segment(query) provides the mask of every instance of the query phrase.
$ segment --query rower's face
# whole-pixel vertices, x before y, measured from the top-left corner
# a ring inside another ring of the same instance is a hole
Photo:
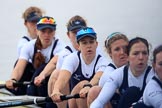
[[[147,46],[142,42],[137,42],[139,43],[135,43],[134,46],[133,44],[129,53],[129,54],[128,58],[130,66],[132,70],[139,73],[139,72],[143,72],[145,69],[146,68],[149,55],[148,53]]]
[[[157,74],[161,80],[162,82],[162,51],[160,52],[156,55],[156,60],[154,64],[153,62],[154,69]]]

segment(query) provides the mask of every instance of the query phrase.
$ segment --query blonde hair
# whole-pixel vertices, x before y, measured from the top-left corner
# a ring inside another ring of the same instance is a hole
[[[114,32],[116,33],[113,33],[106,38],[105,43],[105,47],[107,51],[107,52],[111,53],[111,44],[116,41],[122,39],[126,41],[126,42],[130,42],[129,41],[126,35],[123,34],[118,32]]]

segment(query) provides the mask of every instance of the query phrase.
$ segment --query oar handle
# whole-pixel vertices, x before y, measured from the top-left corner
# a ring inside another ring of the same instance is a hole
[[[15,87],[20,87],[26,85],[24,86],[29,85],[33,84],[34,83],[29,81],[25,81],[23,82],[14,82],[13,85]],[[0,84],[0,90],[2,88],[6,88],[6,84]]]
[[[66,95],[60,96],[60,98],[63,102],[63,100],[67,100],[73,98],[80,98],[80,95],[79,94],[75,94],[73,95]]]
[[[3,88],[7,87],[6,86],[6,84],[0,84],[0,89]]]
[[[13,83],[14,88],[15,87],[19,87],[29,85],[34,83],[32,82],[25,81],[23,82],[19,82]]]

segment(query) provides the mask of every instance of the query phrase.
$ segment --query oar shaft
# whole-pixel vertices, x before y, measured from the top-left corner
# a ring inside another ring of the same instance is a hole
[[[37,104],[41,104],[47,102],[52,102],[52,99],[48,97],[43,97],[39,98],[41,97],[32,99],[24,100],[19,100],[7,102],[4,102],[0,103],[0,108],[7,107],[19,106],[26,105]]]
[[[49,97],[36,97],[32,99],[23,100],[19,100],[7,102],[1,102],[0,104],[0,108],[7,107],[19,106],[26,105],[36,104],[40,104],[48,102],[52,102],[52,99]],[[79,94],[74,94],[76,95],[66,95],[60,96],[61,100],[67,100],[73,98],[80,98]]]

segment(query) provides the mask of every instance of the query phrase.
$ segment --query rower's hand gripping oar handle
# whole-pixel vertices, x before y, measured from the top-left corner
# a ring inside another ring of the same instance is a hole
[[[15,87],[20,87],[26,85],[24,86],[29,85],[33,84],[33,82],[31,82],[25,81],[23,82],[14,82],[13,85]],[[6,88],[6,84],[0,84],[0,90],[2,88]]]

